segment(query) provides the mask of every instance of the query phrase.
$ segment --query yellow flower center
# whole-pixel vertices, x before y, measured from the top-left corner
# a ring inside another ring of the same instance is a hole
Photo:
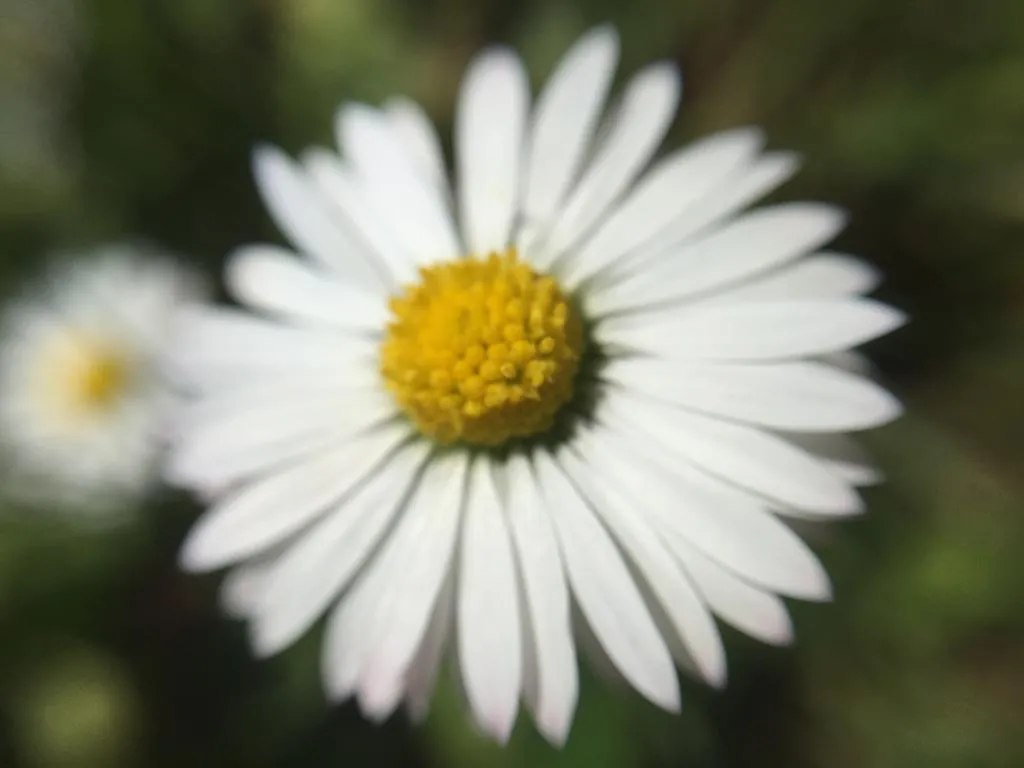
[[[420,283],[409,286],[389,303],[393,316],[381,349],[381,371],[389,390],[422,433],[442,443],[461,442],[492,447],[513,439],[548,431],[558,410],[571,399],[583,343],[582,324],[554,280],[521,263],[514,248],[502,254],[494,253],[485,258],[465,258],[422,268]]]
[[[55,343],[44,363],[43,380],[50,392],[52,402],[62,417],[70,419],[85,417],[110,408],[123,393],[128,384],[130,366],[125,355],[113,345],[97,340],[70,334]]]

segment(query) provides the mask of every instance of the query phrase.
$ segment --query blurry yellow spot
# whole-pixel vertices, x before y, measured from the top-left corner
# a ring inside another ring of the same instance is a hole
[[[42,379],[51,396],[51,401],[63,418],[75,418],[93,415],[110,409],[119,399],[128,385],[129,366],[125,355],[113,345],[83,336],[69,335],[57,341],[46,357]]]
[[[422,433],[442,443],[459,442],[492,446],[514,439],[548,431],[558,410],[571,398],[583,340],[581,323],[555,282],[519,261],[514,248],[504,253],[445,262],[421,269],[421,280],[390,301],[393,316],[381,349],[381,371],[389,390]]]

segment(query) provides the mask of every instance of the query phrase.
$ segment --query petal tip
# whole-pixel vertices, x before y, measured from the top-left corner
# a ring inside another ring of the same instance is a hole
[[[379,725],[389,719],[401,698],[402,690],[392,681],[378,681],[371,684],[364,684],[357,695],[360,708],[364,716],[372,722]]]
[[[479,52],[470,63],[465,76],[465,83],[472,83],[478,86],[486,83],[495,77],[511,77],[525,82],[526,75],[521,59],[516,51],[509,46],[500,44],[488,47]]]
[[[675,61],[665,60],[650,65],[637,76],[637,82],[642,83],[650,87],[657,87],[664,90],[674,98],[678,98],[683,86],[683,78],[681,70]]]
[[[482,707],[474,706],[478,726],[486,734],[502,746],[506,745],[511,737],[515,725],[518,706],[518,702],[514,701],[509,705],[493,702]]]
[[[760,150],[766,142],[766,132],[760,125],[750,124],[724,130],[708,137],[708,140],[717,139],[735,144],[748,154],[752,155]]]
[[[809,602],[818,602],[823,603],[832,602],[834,598],[833,586],[831,580],[822,566],[810,582],[805,593],[801,595],[802,599]]]
[[[698,669],[701,679],[712,688],[716,690],[722,690],[727,686],[728,678],[728,668],[723,646],[719,645],[719,650],[710,657],[698,662]]]
[[[251,618],[248,628],[248,635],[249,643],[253,653],[257,658],[264,659],[276,655],[290,644],[290,640],[282,636],[271,623],[261,616],[257,615]]]
[[[277,146],[268,142],[259,142],[253,148],[251,154],[251,163],[254,175],[259,183],[267,171],[269,166],[286,162],[287,159],[285,153]]]
[[[648,700],[665,711],[672,713],[679,713],[682,708],[681,694],[677,678],[674,674],[664,679],[657,687],[649,687],[641,692]]]
[[[795,638],[795,634],[792,623],[787,611],[783,622],[782,620],[765,639],[773,645],[782,647],[791,645]]]
[[[534,712],[534,718],[538,730],[552,746],[560,749],[564,747],[570,734],[574,718],[575,705],[568,707],[543,707]]]
[[[761,162],[767,164],[767,168],[775,170],[773,175],[779,179],[777,183],[781,184],[797,173],[800,169],[803,163],[803,156],[798,152],[787,150],[781,150],[768,153],[763,158]]]
[[[910,321],[908,313],[892,305],[868,299],[863,301],[876,312],[877,320],[877,328],[875,334],[870,338],[876,338],[898,330]]]
[[[602,54],[609,55],[617,54],[619,43],[619,36],[616,26],[611,22],[605,22],[591,27],[580,39],[577,45],[584,47],[600,50]]]
[[[221,558],[216,548],[211,544],[210,539],[203,529],[196,527],[188,534],[179,551],[177,561],[180,568],[186,572],[197,573],[202,573],[215,570],[221,566]]]
[[[877,426],[882,426],[897,420],[903,416],[905,412],[905,407],[902,401],[895,395],[887,390],[883,390],[884,394],[883,402],[880,408]]]

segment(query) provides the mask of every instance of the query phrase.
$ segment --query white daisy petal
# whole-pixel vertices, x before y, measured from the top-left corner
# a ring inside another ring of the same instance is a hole
[[[348,442],[339,448],[267,477],[232,494],[220,503],[193,528],[182,547],[180,559],[184,568],[195,571],[213,570],[266,549],[309,523],[342,497],[382,460],[383,456],[409,434],[405,425],[393,425],[370,434],[361,440]]]
[[[319,452],[332,449],[351,437],[347,434],[337,435],[310,431],[295,433],[286,438],[269,443],[250,446],[249,450],[230,457],[217,465],[202,465],[197,462],[183,464],[178,453],[172,453],[163,468],[163,480],[172,487],[190,488],[200,500],[209,503],[219,500],[227,490],[255,478],[262,473],[280,468],[292,462],[302,460]]]
[[[249,472],[258,471],[302,453],[307,448],[319,448],[331,442],[332,433],[325,425],[322,418],[325,401],[341,402],[335,394],[310,400],[277,402],[264,409],[265,419],[249,426],[246,411],[240,410],[219,414],[191,428],[183,425],[182,434],[165,464],[164,477],[170,484],[186,487],[193,484],[204,488],[217,487],[245,478]],[[357,426],[369,428],[373,423]]]
[[[341,702],[355,694],[363,667],[363,661],[371,648],[372,636],[364,631],[373,619],[376,607],[385,597],[394,564],[374,557],[359,576],[355,583],[331,611],[327,620],[324,634],[322,654],[322,671],[325,691],[330,701]]]
[[[699,550],[680,538],[675,544],[676,552],[682,554],[681,561],[710,608],[723,620],[746,634],[771,645],[788,645],[793,639],[793,627],[786,607],[782,600],[770,593],[754,587],[731,573]]]
[[[475,460],[470,480],[462,538],[457,609],[458,647],[461,671],[469,703],[481,727],[498,742],[505,743],[509,737],[516,718],[522,678],[522,647],[515,565],[503,505],[494,482],[490,460],[482,455]]]
[[[572,592],[590,626],[609,658],[633,687],[652,702],[667,710],[678,711],[680,705],[679,688],[671,656],[643,600],[612,540],[552,458],[541,451],[536,458],[537,478],[555,528]]]
[[[860,260],[844,254],[825,252],[820,252],[771,273],[718,294],[709,296],[701,301],[743,303],[751,301],[838,298],[868,294],[876,288],[881,277],[875,268]]]
[[[239,619],[248,618],[263,593],[267,576],[287,546],[287,542],[271,548],[262,554],[249,559],[234,567],[225,576],[219,588],[219,605],[231,617]]]
[[[836,367],[848,372],[864,376],[870,376],[875,372],[871,362],[864,354],[851,350],[824,354],[818,357],[820,361]]]
[[[538,97],[530,134],[522,204],[525,230],[536,232],[546,226],[566,196],[588,149],[610,85],[618,56],[618,37],[614,29],[603,25],[587,33],[566,53]]]
[[[672,122],[681,91],[680,78],[675,68],[667,63],[649,67],[635,77],[629,85],[616,112],[607,136],[597,149],[593,160],[571,193],[547,237],[526,255],[539,267],[546,268],[582,238],[629,186],[653,155]]]
[[[799,156],[788,152],[772,152],[764,155],[751,167],[734,176],[730,177],[710,193],[698,204],[691,206],[671,225],[635,253],[626,263],[631,267],[636,267],[656,257],[667,249],[682,244],[695,237],[769,193],[796,173],[799,166]]]
[[[596,341],[620,348],[682,360],[779,360],[844,350],[891,332],[905,322],[904,314],[890,306],[863,299],[811,300],[749,302],[740,304],[719,304],[701,305],[669,312],[608,318],[594,329]]]
[[[291,457],[303,446],[316,447],[332,441],[336,444],[390,421],[397,413],[396,407],[382,392],[371,390],[354,390],[272,404],[254,421],[243,411],[230,411],[223,417],[198,424],[181,439],[167,462],[165,476],[175,482],[219,485],[226,478],[236,478]],[[332,414],[332,420],[325,420],[324,414]]]
[[[454,454],[434,460],[426,469],[413,498],[378,557],[391,558],[402,567],[393,571],[396,577],[389,588],[386,602],[377,606],[375,622],[364,631],[373,634],[370,651],[365,660],[360,680],[360,702],[364,711],[382,716],[390,713],[398,702],[393,693],[403,691],[403,682],[429,624],[435,603],[452,564],[466,489],[468,459],[465,454]]]
[[[257,308],[305,322],[326,324],[339,329],[376,332],[385,324],[388,316],[385,301],[379,296],[369,294],[317,272],[313,266],[305,264],[286,250],[272,246],[248,246],[235,252],[226,266],[225,282],[236,299]]]
[[[678,455],[718,477],[798,509],[830,511],[836,513],[856,513],[862,509],[862,502],[850,486],[826,466],[792,444],[766,432],[661,405],[618,390],[606,398],[603,409],[622,423],[629,423],[666,444]]]
[[[531,630],[534,665],[533,685],[524,685],[524,693],[536,720],[538,729],[555,745],[565,744],[578,698],[578,672],[572,633],[569,593],[560,557],[557,539],[528,460],[524,456],[513,455],[504,470],[508,493],[508,516],[526,600],[526,622]]]
[[[410,99],[403,97],[396,97],[388,100],[384,106],[384,110],[400,139],[419,169],[429,181],[447,194],[447,178],[445,162],[439,138],[429,118],[420,105]]]
[[[458,256],[461,250],[449,212],[439,190],[431,185],[416,169],[415,162],[407,152],[392,125],[383,114],[364,105],[348,104],[339,109],[337,120],[338,137],[345,156],[355,167],[365,185],[369,199],[378,211],[401,211],[400,220],[393,222],[396,236],[420,265]]]
[[[807,203],[789,203],[761,209],[745,215],[706,236],[671,250],[629,279],[608,283],[587,301],[587,310],[596,315],[647,307],[668,302],[676,302],[706,293],[710,293],[777,267],[828,242],[843,226],[845,216],[833,206]]]
[[[868,380],[819,363],[797,362],[759,365],[673,361],[641,357],[613,359],[601,372],[601,377],[622,387],[689,410],[772,428],[813,432],[849,431],[877,427],[900,416],[901,404],[888,391]]]
[[[479,55],[470,66],[462,85],[455,116],[454,139],[456,150],[457,196],[462,227],[468,251],[480,255],[502,250],[508,245],[519,193],[521,157],[529,97],[527,77],[519,57],[509,49],[489,49]]]
[[[416,275],[416,261],[413,253],[403,246],[391,227],[385,214],[388,209],[381,210],[376,206],[363,181],[335,153],[320,149],[307,151],[303,156],[303,164],[312,179],[318,186],[324,195],[336,208],[338,215],[343,217],[353,234],[381,261],[389,276],[389,288],[393,289],[399,285],[414,279]]]
[[[422,642],[409,669],[406,680],[408,714],[413,722],[420,723],[426,718],[446,646],[452,636],[455,594],[455,571],[451,568],[439,594]]]
[[[343,408],[354,397],[360,398],[359,403],[377,402],[384,406],[387,402],[379,393],[380,377],[369,365],[355,365],[353,370],[345,374],[335,372],[315,378],[298,376],[266,377],[242,383],[225,391],[219,389],[178,409],[172,434],[180,434],[180,442],[188,442],[190,431],[210,428],[214,425],[229,423],[231,428],[244,431],[247,419],[275,419],[285,408],[297,409],[299,413],[311,407],[321,407],[332,410]]]
[[[385,287],[378,272],[374,268],[374,257],[355,240],[337,217],[332,216],[327,201],[305,175],[285,154],[275,147],[261,146],[254,151],[253,162],[256,183],[265,204],[278,227],[297,248],[345,278],[368,289],[379,291]]]
[[[586,497],[646,581],[688,654],[694,662],[701,677],[717,688],[724,685],[726,674],[725,653],[718,630],[698,593],[652,528],[634,514],[631,503],[603,480],[601,475],[569,451],[563,451],[559,458],[560,464],[574,481],[580,494]]]
[[[828,434],[802,434],[790,432],[780,433],[786,439],[819,458],[840,476],[853,485],[862,486],[877,484],[883,480],[881,472],[876,468],[864,450],[852,439],[844,435]]]
[[[254,610],[251,631],[253,646],[259,655],[270,655],[290,645],[307,629],[345,587],[379,541],[396,515],[403,511],[406,497],[417,477],[417,471],[426,458],[427,448],[420,443],[408,444],[381,463],[377,447],[356,442],[351,447],[365,450],[376,461],[367,473],[368,460],[336,467],[336,473],[349,481],[347,488],[356,491],[341,501],[319,523],[302,534],[280,559],[267,577],[262,598]],[[361,486],[353,482],[365,478]]]
[[[764,139],[762,133],[755,129],[739,129],[717,134],[677,152],[661,161],[645,176],[580,249],[567,259],[563,280],[567,288],[572,290],[633,249],[660,233],[686,209],[700,200],[753,156]]]
[[[222,386],[227,382],[249,381],[256,376],[315,376],[350,371],[357,360],[371,361],[377,353],[375,340],[368,338],[291,327],[229,309],[212,308],[181,310],[177,315],[172,347],[168,362],[170,368],[192,386]]]
[[[584,455],[609,483],[614,483],[625,497],[640,500],[635,511],[659,529],[667,545],[685,565],[687,550],[678,548],[679,541],[688,543],[750,582],[766,589],[808,600],[826,600],[832,595],[829,580],[817,558],[790,529],[766,511],[766,506],[728,487],[672,456],[670,464],[660,463],[646,451],[656,452],[664,460],[664,446],[650,441],[640,443],[634,434],[616,427],[610,437],[579,446]]]

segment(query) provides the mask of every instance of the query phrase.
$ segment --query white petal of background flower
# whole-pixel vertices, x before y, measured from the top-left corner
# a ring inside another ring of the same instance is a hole
[[[159,479],[159,462],[177,398],[166,370],[166,352],[176,310],[200,300],[204,287],[190,271],[171,258],[148,248],[117,244],[75,254],[49,266],[38,288],[28,288],[7,308],[0,337],[0,447],[3,451],[3,494],[31,504],[79,514],[80,520],[111,521],[134,505]]]

